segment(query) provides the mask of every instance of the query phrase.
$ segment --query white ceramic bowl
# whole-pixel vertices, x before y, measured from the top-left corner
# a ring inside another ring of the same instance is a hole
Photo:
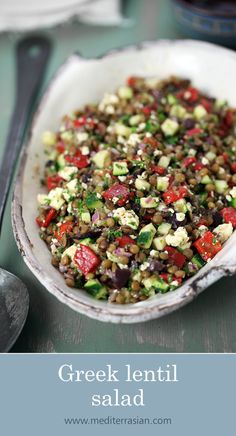
[[[236,232],[229,239],[220,253],[193,277],[189,279],[176,291],[158,295],[145,301],[132,305],[116,305],[92,299],[85,291],[73,289],[66,286],[62,275],[50,263],[50,254],[44,242],[39,238],[35,218],[37,211],[36,195],[41,189],[40,182],[45,158],[40,139],[44,130],[56,130],[62,116],[87,103],[96,102],[103,97],[104,92],[111,92],[126,80],[128,75],[156,76],[162,79],[172,74],[191,79],[193,84],[215,97],[228,100],[230,104],[236,106],[236,54],[232,51],[207,43],[187,40],[171,41],[162,40],[154,43],[148,43],[111,52],[99,59],[84,59],[76,54],[72,55],[59,70],[45,93],[33,120],[30,137],[24,149],[15,187],[12,210],[13,229],[18,247],[27,265],[42,284],[61,301],[73,309],[90,317],[107,322],[122,323],[131,323],[145,321],[162,316],[188,303],[209,285],[223,276],[236,273],[235,253]],[[39,166],[39,174],[34,170]]]

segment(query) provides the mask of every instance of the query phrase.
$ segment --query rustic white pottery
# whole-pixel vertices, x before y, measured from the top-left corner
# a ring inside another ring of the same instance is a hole
[[[33,120],[30,137],[24,149],[16,182],[12,208],[12,222],[17,245],[27,265],[42,284],[62,302],[78,312],[102,321],[118,323],[132,323],[145,321],[160,317],[181,307],[192,300],[201,292],[220,277],[236,273],[236,233],[234,233],[221,252],[192,278],[175,291],[153,297],[146,301],[131,305],[117,305],[95,300],[82,290],[71,289],[65,285],[63,277],[50,263],[50,254],[43,241],[39,238],[35,218],[37,211],[37,193],[42,191],[40,183],[45,158],[41,141],[42,131],[47,130],[56,130],[62,116],[87,103],[99,101],[105,92],[112,92],[131,75],[157,76],[161,79],[172,74],[191,79],[196,86],[213,96],[227,100],[236,107],[236,54],[232,51],[210,44],[196,41],[162,41],[148,43],[111,52],[99,59],[84,59],[74,53],[58,71],[44,95]],[[34,171],[39,165],[39,172]]]

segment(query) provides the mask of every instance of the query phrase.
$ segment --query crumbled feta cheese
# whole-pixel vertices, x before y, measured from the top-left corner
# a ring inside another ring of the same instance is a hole
[[[58,211],[65,202],[65,200],[63,197],[63,190],[62,188],[56,187],[56,188],[51,190],[48,195],[48,199],[50,200],[50,206],[55,209]]]
[[[88,133],[86,132],[78,132],[76,136],[79,144],[80,143],[81,143],[87,140],[88,138]]]
[[[153,257],[158,257],[159,256],[159,252],[156,250],[151,250],[150,252],[150,256]]]
[[[208,160],[212,162],[213,161],[215,160],[216,156],[217,155],[213,152],[210,151],[205,154],[207,155],[205,155]]]
[[[62,259],[63,258],[66,256],[67,256],[71,259],[73,259],[75,255],[75,253],[77,249],[78,248],[76,244],[74,244],[72,245],[65,250],[62,255]]]
[[[175,280],[171,282],[170,285],[173,286],[178,286],[179,284],[177,280]]]
[[[171,136],[175,135],[175,134],[178,130],[179,129],[179,125],[177,121],[167,118],[162,124],[161,126],[161,130],[162,130],[165,136]]]
[[[146,125],[143,121],[142,123],[139,124],[137,128],[137,131],[140,132],[141,132],[145,129]]]
[[[121,225],[125,225],[130,227],[134,229],[137,229],[139,225],[139,219],[137,215],[131,210],[127,210],[123,207],[116,209],[113,212],[113,216],[116,218],[118,218],[118,220]]]
[[[185,228],[183,227],[178,227],[178,228],[174,233],[173,235],[169,234],[166,237],[166,243],[169,245],[176,247],[180,247],[188,242],[189,239],[188,234]]]
[[[96,194],[97,198],[101,199],[102,197],[103,196],[99,193]]]
[[[81,184],[82,188],[86,190],[88,185],[86,183],[82,182]]]
[[[118,135],[117,142],[121,144],[125,144],[126,141],[124,137],[120,135]]]
[[[127,86],[121,86],[118,90],[118,96],[122,99],[131,99],[133,96],[133,91],[131,87]]]
[[[129,137],[131,133],[131,129],[123,124],[119,123],[116,123],[114,126],[115,132],[118,136]]]
[[[231,223],[223,224],[221,224],[216,227],[213,231],[214,235],[215,233],[218,239],[219,237],[220,242],[224,243],[232,234],[233,232],[233,227]]]
[[[105,109],[105,112],[108,114],[114,114],[115,113],[115,109],[114,106],[110,105],[107,105]]]
[[[126,180],[126,176],[118,176],[118,179],[122,182],[124,182]]]
[[[142,119],[142,116],[138,114],[136,115],[131,116],[129,120],[129,124],[132,126],[138,125],[138,123],[140,127],[140,124],[139,124]],[[145,127],[145,123],[141,123],[144,124]]]
[[[148,175],[149,174],[145,171],[136,177],[139,179],[147,179]]]
[[[119,102],[119,98],[114,94],[105,93],[102,100],[101,101],[98,107],[100,111],[104,111],[105,110],[107,106],[117,104]]]
[[[230,195],[234,198],[236,198],[236,186],[234,186],[230,191]]]
[[[209,164],[209,160],[205,157],[203,157],[202,160],[202,164],[204,165],[208,165]]]
[[[198,227],[199,233],[200,231],[200,236],[202,236],[207,230],[208,232],[208,228],[204,225],[201,225]]]
[[[69,192],[72,194],[76,194],[78,190],[78,180],[76,179],[74,179],[72,180],[66,184],[67,187]]]
[[[229,203],[230,201],[231,203],[232,199],[231,195],[228,195],[227,193],[226,198]]]
[[[143,154],[143,150],[138,150],[137,153],[137,155],[142,155]]]
[[[82,148],[81,146],[81,151],[82,155],[89,155],[90,151],[88,146],[83,146]]]
[[[58,175],[62,178],[67,181],[70,181],[74,175],[78,172],[78,168],[74,166],[65,166],[63,169],[58,172]]]
[[[170,111],[170,115],[173,117],[180,118],[178,119],[182,119],[184,118],[186,114],[186,110],[183,106],[179,105],[173,105]]]
[[[179,212],[180,213],[176,213],[176,217],[177,221],[183,221],[185,218],[185,213]]]
[[[190,148],[188,154],[190,156],[195,156],[197,152],[197,150]]]
[[[163,154],[164,153],[160,150],[159,151],[158,149],[154,150],[154,154],[153,152],[154,156],[158,156]]]
[[[141,141],[141,140],[140,136],[136,133],[132,133],[129,137],[128,142],[129,145],[134,146],[140,143]]]
[[[145,262],[140,266],[140,270],[143,271],[145,271],[149,266],[150,265],[149,262]]]

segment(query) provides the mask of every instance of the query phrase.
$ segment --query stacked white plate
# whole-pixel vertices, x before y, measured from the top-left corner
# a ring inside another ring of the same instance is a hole
[[[122,21],[122,17],[120,11],[120,0],[42,0],[38,1],[32,0],[1,0],[0,11],[0,31],[10,31],[31,30],[44,27],[51,27],[67,21],[74,18],[90,24],[105,25],[119,25]]]

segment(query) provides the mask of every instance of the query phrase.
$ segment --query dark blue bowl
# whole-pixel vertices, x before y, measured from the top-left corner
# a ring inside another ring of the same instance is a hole
[[[236,2],[222,2],[221,7],[216,8],[216,5],[220,6],[218,1],[214,2],[211,8],[195,6],[191,1],[183,0],[173,0],[174,10],[179,29],[194,38],[198,38],[231,47],[236,47]]]

